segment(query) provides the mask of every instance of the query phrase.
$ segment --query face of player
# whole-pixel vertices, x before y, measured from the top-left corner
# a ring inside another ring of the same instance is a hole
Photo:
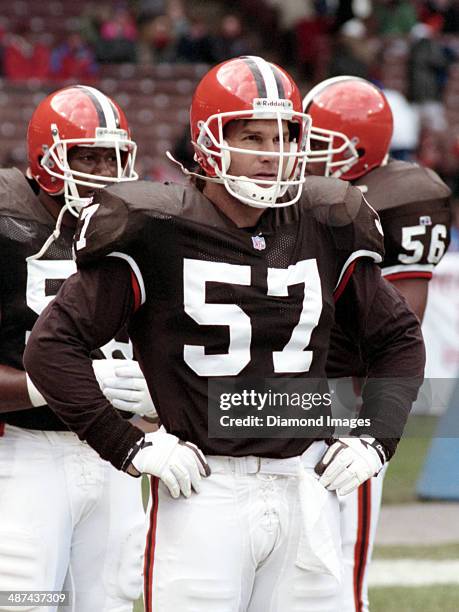
[[[320,162],[308,163],[306,166],[306,174],[310,175],[319,176],[325,176],[326,172],[326,161]],[[310,146],[311,150],[316,151],[323,151],[324,147],[323,143],[314,140],[314,138],[310,138]]]
[[[260,151],[260,155],[251,155],[231,151],[231,161],[228,173],[237,176],[245,176],[252,179],[271,180],[276,180],[280,160],[274,156],[266,155],[266,152],[276,152],[280,150],[280,138],[277,120],[251,120],[234,120],[227,125],[225,131],[225,139],[231,147]],[[288,148],[290,139],[287,121],[282,121],[284,148]]]
[[[115,177],[117,174],[117,161],[115,149],[103,147],[88,147],[78,146],[72,148],[68,153],[68,161],[69,167],[73,170],[89,174],[110,177]],[[94,192],[94,188],[81,185],[77,185],[79,196],[83,198],[92,196]]]

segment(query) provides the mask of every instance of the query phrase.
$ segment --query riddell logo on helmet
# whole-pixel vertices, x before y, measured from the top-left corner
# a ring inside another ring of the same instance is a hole
[[[255,98],[253,101],[253,106],[254,110],[258,110],[264,108],[279,108],[283,110],[289,110],[289,111],[293,109],[293,104],[291,100],[285,99],[279,99],[275,100],[266,98]]]

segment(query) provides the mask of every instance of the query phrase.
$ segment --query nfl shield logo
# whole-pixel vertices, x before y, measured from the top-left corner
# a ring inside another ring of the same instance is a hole
[[[265,238],[263,236],[259,235],[260,236],[252,236],[252,241],[254,249],[259,250],[265,250],[266,246]]]
[[[419,219],[420,225],[423,226],[428,226],[432,225],[432,221],[430,216],[428,215],[424,216],[421,216]]]

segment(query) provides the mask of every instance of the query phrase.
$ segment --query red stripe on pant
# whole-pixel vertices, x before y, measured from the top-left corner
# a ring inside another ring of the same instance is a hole
[[[151,487],[152,502],[150,514],[150,524],[147,536],[145,553],[144,570],[144,606],[145,612],[152,612],[152,586],[154,559],[156,540],[157,519],[158,507],[158,493],[159,479],[155,477],[150,477]]]
[[[355,608],[356,612],[362,612],[363,608],[362,594],[368,553],[371,523],[371,479],[369,479],[358,488],[358,515],[357,538],[354,550],[354,594]]]

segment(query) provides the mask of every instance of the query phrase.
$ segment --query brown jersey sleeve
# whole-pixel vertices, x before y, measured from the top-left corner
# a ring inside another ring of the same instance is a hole
[[[384,229],[386,254],[382,266],[383,275],[390,280],[409,278],[425,278],[430,280],[434,268],[439,262],[449,246],[450,238],[451,215],[449,205],[449,199],[444,199],[425,202],[416,202],[400,207],[381,211],[381,219]]]
[[[419,322],[408,306],[403,297],[386,281],[382,278],[378,267],[362,260],[358,264],[344,291],[336,305],[336,322],[343,329],[349,340],[359,349],[361,360],[366,366],[367,381],[363,390],[363,405],[358,418],[371,420],[369,427],[355,428],[353,435],[369,434],[382,442],[385,448],[388,456],[392,456],[403,431],[412,403],[422,382],[425,360],[424,346]]]
[[[96,450],[102,458],[110,462],[120,470],[130,450],[143,435],[140,430],[122,418],[102,394],[93,372],[90,356],[91,351],[102,346],[111,339],[126,322],[133,308],[134,300],[131,271],[127,263],[118,258],[107,257],[96,266],[89,266],[70,277],[63,285],[56,298],[44,311],[35,325],[29,339],[24,356],[24,364],[34,384],[46,398],[49,406],[69,428]]]

